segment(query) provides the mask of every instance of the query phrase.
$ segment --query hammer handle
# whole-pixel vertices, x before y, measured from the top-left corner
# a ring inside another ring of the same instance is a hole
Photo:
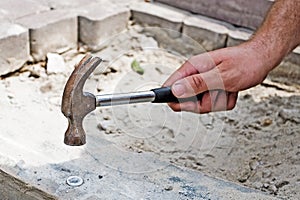
[[[186,98],[178,98],[174,96],[170,87],[161,87],[163,88],[158,88],[150,90],[153,91],[155,94],[155,99],[151,102],[154,103],[160,103],[179,102],[196,101],[200,100],[202,98],[202,94],[201,93],[195,96],[190,97]]]
[[[174,96],[170,87],[164,87],[160,88],[156,88],[151,90],[152,91],[155,93],[155,99],[151,102],[154,103],[161,103],[176,102],[178,101],[177,97]]]
[[[97,107],[102,106],[109,106],[116,105],[129,104],[146,102],[159,103],[178,102],[193,101],[198,100],[201,98],[201,94],[196,96],[196,97],[185,98],[183,99],[175,97],[172,92],[170,87],[161,87],[163,88],[158,88],[150,90],[151,91],[145,91],[128,93],[108,94],[100,95],[96,95],[96,105]]]

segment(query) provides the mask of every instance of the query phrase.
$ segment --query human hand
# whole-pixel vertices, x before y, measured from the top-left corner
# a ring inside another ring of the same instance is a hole
[[[169,103],[169,106],[175,111],[188,111],[198,113],[205,113],[213,111],[230,110],[234,108],[237,100],[238,92],[242,90],[247,89],[260,83],[264,80],[271,68],[271,67],[265,64],[268,59],[263,54],[258,52],[254,44],[249,42],[238,46],[221,49],[198,55],[192,57],[170,76],[164,84],[164,86],[171,86],[173,94],[178,98],[187,98],[202,93],[202,98],[197,101],[182,102],[176,103]]]

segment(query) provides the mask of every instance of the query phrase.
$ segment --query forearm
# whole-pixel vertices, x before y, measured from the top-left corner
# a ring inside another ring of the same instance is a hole
[[[278,65],[287,54],[291,52],[294,48],[300,44],[300,0],[277,0],[272,7],[268,13],[262,25],[249,41],[249,42],[258,52],[263,57],[262,59],[266,62],[265,66],[268,68],[268,72]]]

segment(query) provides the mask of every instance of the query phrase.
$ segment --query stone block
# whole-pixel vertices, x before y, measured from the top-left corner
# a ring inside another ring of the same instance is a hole
[[[300,68],[300,46],[299,46],[293,50],[285,59],[285,61],[287,61],[294,64],[298,65]]]
[[[190,37],[200,44],[204,49],[208,51],[224,47],[226,46],[226,41],[228,36],[229,28],[232,27],[228,24],[217,21],[206,17],[200,16],[192,16],[185,19],[182,31],[182,33]]]
[[[133,21],[137,23],[141,24],[144,26],[153,26],[160,27],[166,29],[170,29],[179,33],[180,33],[182,26],[183,21],[187,16],[184,14],[174,10],[169,7],[162,5],[158,5],[142,2],[134,4],[131,7],[132,17]]]
[[[30,33],[30,52],[33,58],[38,61],[40,60],[44,60],[47,53],[50,52],[63,52],[69,49],[77,47],[77,40],[78,36],[77,32],[78,28],[77,21],[77,17],[69,11],[57,10],[45,12],[36,15],[32,15],[21,18],[17,20],[17,24],[18,23],[25,27],[29,29]]]
[[[87,1],[85,0],[65,0],[61,1],[55,0],[47,0],[43,1],[39,0],[32,0],[38,2],[43,5],[49,7],[51,9],[70,9],[87,5]],[[88,2],[89,4],[94,3],[95,3],[99,0],[89,0]]]
[[[13,20],[29,15],[37,14],[38,13],[49,10],[49,8],[48,6],[42,5],[41,1],[25,0],[2,0],[4,1],[0,1],[0,12],[4,17],[8,19]]]
[[[20,26],[15,24],[5,23],[1,23],[0,32],[0,75],[3,75],[14,71],[22,67],[25,62],[29,59],[29,35],[28,30]]]
[[[255,29],[261,24],[268,10],[274,1],[271,0],[253,0],[249,1],[243,0],[225,0],[227,1],[213,0],[208,1],[206,0],[184,0],[186,1],[178,0],[156,0],[157,2],[161,2],[170,5],[195,13],[207,16],[228,22],[236,25],[245,27]]]
[[[130,11],[128,8],[117,6],[112,5],[107,5],[104,7],[102,3],[93,4],[85,7],[81,7],[81,12],[80,10],[78,21],[79,19],[79,41],[88,46],[92,50],[96,50],[100,49],[103,43],[113,36],[117,34],[126,29],[130,15]]]
[[[253,33],[251,30],[247,29],[237,28],[239,29],[229,30],[229,32],[226,46],[235,46],[249,39]]]
[[[300,74],[299,65],[285,60],[281,62],[280,65],[270,72],[268,76],[273,81],[289,85],[300,85]]]

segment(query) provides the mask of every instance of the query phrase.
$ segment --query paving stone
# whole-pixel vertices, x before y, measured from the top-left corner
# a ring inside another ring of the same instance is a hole
[[[6,18],[12,20],[14,20],[24,16],[35,14],[39,13],[43,11],[49,10],[49,7],[42,5],[39,1],[29,0],[4,0],[0,1],[0,15],[2,15]]]
[[[140,2],[142,3],[137,3],[132,5],[131,7],[132,17],[134,21],[135,22],[141,24],[144,26],[155,26],[176,31],[178,33],[175,37],[180,35],[180,29],[181,31],[183,21],[187,16],[184,14],[174,10],[167,6],[150,4],[151,3]]]
[[[243,0],[225,0],[227,1],[213,0],[208,1],[206,0],[184,0],[186,1],[178,0],[156,0],[157,2],[161,2],[199,14],[211,17],[222,20],[237,25],[250,28],[255,30],[261,23],[266,13],[272,4],[273,0],[253,0],[249,1]]]
[[[285,60],[292,63],[300,66],[300,46],[297,47],[297,48],[292,51],[294,52],[292,52],[287,56]]]
[[[272,79],[276,81],[285,83],[286,81],[284,80],[288,80],[287,84],[300,84],[300,78],[299,80],[300,74],[300,47],[298,47],[288,55],[285,58],[278,67],[277,67],[268,75],[273,78]]]
[[[77,40],[78,36],[77,31],[78,27],[77,22],[77,17],[72,13],[68,11],[58,10],[54,10],[52,11],[44,12],[36,15],[32,15],[21,18],[17,20],[17,24],[18,23],[25,27],[29,28],[30,32],[30,49],[32,57],[37,61],[44,60],[47,53],[50,52],[63,52],[69,49],[77,47]]]
[[[228,35],[229,29],[227,28],[232,28],[229,24],[223,23],[220,22],[206,17],[200,16],[193,16],[185,19],[184,22],[182,33],[192,38],[197,41],[200,45],[202,45],[205,50],[209,51],[215,49],[221,48],[226,46],[226,42]]]
[[[93,4],[85,7],[80,7],[79,20],[79,41],[85,44],[92,50],[96,50],[100,49],[103,43],[110,38],[115,35],[126,29],[127,25],[130,15],[130,11],[127,7],[114,6],[114,4],[107,5],[107,3],[104,7],[102,3]]]
[[[235,46],[249,39],[250,37],[253,33],[252,31],[248,29],[244,29],[240,28],[240,29],[229,30],[229,33],[227,42],[226,46]]]
[[[37,2],[38,2],[43,5],[49,7],[51,9],[67,9],[74,8],[82,6],[85,6],[87,3],[87,1],[85,0],[65,0],[61,1],[55,0],[33,0]],[[91,3],[95,3],[100,0],[90,0],[88,1],[89,5]]]
[[[20,26],[15,24],[5,23],[1,23],[0,34],[0,75],[3,75],[14,71],[22,67],[22,66],[29,58],[29,35],[28,30]]]

